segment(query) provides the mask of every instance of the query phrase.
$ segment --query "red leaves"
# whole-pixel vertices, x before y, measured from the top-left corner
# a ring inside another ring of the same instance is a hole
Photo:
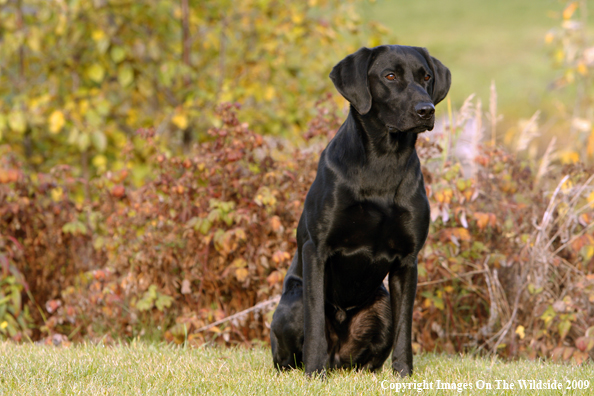
[[[46,308],[47,312],[51,314],[52,313],[56,311],[62,304],[60,300],[50,300],[46,302]]]
[[[19,171],[16,169],[1,169],[0,167],[0,184],[3,184],[17,181],[19,177]]]
[[[125,194],[125,188],[123,185],[119,184],[117,185],[115,185],[111,190],[111,195],[116,198],[122,198]]]
[[[582,336],[583,337],[579,337],[576,341],[575,344],[578,349],[583,352],[588,352],[594,348],[594,337],[590,337]]]

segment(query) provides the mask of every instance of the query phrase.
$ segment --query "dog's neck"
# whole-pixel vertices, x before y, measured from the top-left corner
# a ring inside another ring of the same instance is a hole
[[[327,166],[344,177],[345,182],[353,182],[356,188],[357,199],[364,200],[370,197],[386,196],[391,199],[406,174],[406,170],[410,164],[418,164],[418,159],[415,148],[417,133],[390,132],[386,126],[376,121],[377,117],[373,115],[363,117],[352,108],[347,118],[322,155],[321,161],[326,161]]]
[[[351,122],[356,126],[350,130],[356,130],[364,146],[367,155],[378,156],[376,157],[394,156],[406,160],[415,152],[415,144],[417,140],[418,134],[410,132],[391,132],[389,128],[383,124],[376,113],[373,108],[365,115],[359,114],[352,106],[345,124]]]

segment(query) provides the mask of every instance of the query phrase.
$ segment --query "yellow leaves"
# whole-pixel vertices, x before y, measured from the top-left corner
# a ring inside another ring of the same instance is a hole
[[[127,64],[123,64],[118,67],[118,81],[122,87],[126,87],[132,83],[134,79],[134,72],[131,66]]]
[[[104,31],[97,29],[92,32],[91,35],[92,38],[95,42],[97,46],[98,50],[101,54],[105,53],[109,46],[110,42],[109,36],[107,36],[107,35]]]
[[[110,54],[111,58],[114,63],[119,63],[125,59],[126,55],[126,51],[123,47],[119,46],[113,46],[110,52]]]
[[[50,194],[51,198],[54,202],[58,202],[62,200],[64,195],[63,189],[61,187],[57,187],[51,190],[50,189]]]
[[[264,97],[267,101],[270,101],[274,99],[275,97],[276,92],[273,86],[267,86],[265,90]]]
[[[105,170],[106,168],[107,162],[107,158],[103,155],[100,154],[93,157],[92,162],[93,165],[100,170]]]
[[[100,84],[103,80],[105,75],[105,71],[104,67],[100,64],[99,63],[95,63],[93,64],[87,68],[86,73],[87,77],[93,81],[94,82]]]
[[[29,30],[27,37],[27,44],[31,50],[35,52],[39,52],[41,49],[41,34],[42,36],[41,30],[37,27],[30,27]]]
[[[178,109],[175,114],[172,118],[171,120],[173,124],[179,128],[179,129],[184,130],[188,127],[188,123],[189,124],[187,115],[183,109]]]
[[[292,13],[291,18],[292,22],[297,25],[302,23],[304,20],[304,15],[303,13],[296,10],[293,10],[296,12]]]
[[[8,124],[11,130],[18,133],[24,133],[27,128],[27,121],[25,115],[22,111],[14,111],[9,114],[8,119]]]
[[[462,227],[457,227],[459,228],[454,228],[452,231],[452,235],[459,239],[459,240],[466,241],[471,241],[471,237],[469,231],[466,229]]]
[[[515,333],[523,340],[525,337],[525,330],[524,326],[520,325],[516,327]]]
[[[471,242],[472,238],[468,229],[461,227],[456,227],[452,228],[448,228],[442,231],[440,239],[445,242],[449,240],[457,246],[461,245],[459,241]]]
[[[559,325],[558,326],[559,336],[560,334],[561,339],[564,339],[568,333],[572,325],[571,321],[567,318],[565,319],[560,321]]]
[[[562,163],[565,164],[574,164],[578,162],[579,162],[579,155],[576,151],[572,150],[565,150],[559,153],[559,157]]]
[[[60,132],[64,126],[65,122],[65,118],[63,113],[59,110],[54,110],[51,114],[49,118],[48,117],[49,130],[52,134],[56,134]]]
[[[555,34],[551,31],[549,31],[545,36],[545,43],[548,44],[552,43],[555,37]]]
[[[247,262],[242,258],[236,258],[229,267],[235,268],[234,274],[236,278],[239,282],[244,282],[247,278],[249,275],[249,271],[247,267]]]
[[[255,203],[260,206],[265,206],[274,207],[277,202],[275,195],[276,195],[276,191],[272,191],[267,187],[261,187],[258,191],[254,200]]]
[[[249,274],[249,272],[247,268],[243,267],[241,268],[237,268],[235,271],[235,275],[236,279],[240,282],[244,282],[247,278]]]
[[[449,188],[445,188],[444,190],[438,191],[435,192],[435,199],[440,203],[450,203],[453,196],[453,190]]]
[[[581,249],[580,250],[581,255],[585,263],[588,263],[594,256],[594,246],[592,245],[589,245],[585,246]]]
[[[477,226],[478,226],[480,230],[484,230],[487,226],[487,225],[491,225],[493,228],[496,224],[496,216],[492,213],[488,213],[476,212],[472,214],[474,218],[477,222]]]
[[[96,29],[98,30],[94,30],[91,34],[92,39],[97,42],[105,38],[106,36],[104,31],[102,30]]]
[[[290,259],[291,257],[289,253],[284,251],[277,250],[273,255],[272,258],[275,263],[279,264],[285,261]]]

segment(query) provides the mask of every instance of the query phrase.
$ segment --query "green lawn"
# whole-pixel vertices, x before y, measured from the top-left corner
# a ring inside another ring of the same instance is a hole
[[[496,394],[523,395],[535,394],[535,390],[518,390],[520,380],[540,380],[544,383],[555,381],[561,382],[563,390],[545,391],[541,394],[590,394],[594,388],[594,365],[590,364],[582,367],[523,361],[507,363],[485,358],[451,357],[427,354],[415,357],[415,375],[402,381],[393,376],[387,364],[380,374],[342,371],[329,374],[327,382],[306,379],[300,370],[278,375],[271,367],[270,350],[262,348],[252,350],[208,348],[189,349],[140,343],[133,343],[128,346],[108,347],[87,345],[65,348],[46,347],[1,343],[0,348],[0,395],[42,395],[65,394],[105,395],[200,394],[235,394],[239,395],[280,394],[330,394],[334,395],[355,394],[397,394],[395,387],[418,383],[433,384],[433,389],[422,390],[421,395],[449,395],[459,394],[457,390],[437,389],[439,383],[457,383],[473,387],[459,393],[465,394]],[[567,381],[584,386],[584,379],[591,382],[587,390],[565,390]],[[491,383],[492,390],[476,390],[477,382]],[[514,389],[502,390],[504,381],[514,384]],[[400,394],[420,394],[415,390],[400,390]]]
[[[361,7],[361,14],[366,20],[378,20],[391,29],[395,43],[427,47],[431,53],[446,64],[452,71],[453,83],[450,93],[456,108],[470,93],[476,93],[488,109],[490,80],[495,80],[498,90],[500,111],[507,119],[528,118],[538,109],[553,112],[555,98],[566,100],[571,97],[570,92],[548,91],[547,86],[560,72],[553,67],[544,38],[548,30],[560,26],[560,19],[551,18],[552,11],[560,15],[564,3],[556,0],[506,0],[490,1],[468,0],[418,0],[412,1],[378,0],[374,3],[365,3]],[[594,19],[591,8],[588,29],[590,44],[594,45]]]

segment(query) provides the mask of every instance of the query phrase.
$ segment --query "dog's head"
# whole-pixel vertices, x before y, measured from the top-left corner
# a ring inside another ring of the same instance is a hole
[[[422,132],[426,130],[432,130],[435,122],[434,107],[447,96],[451,82],[450,70],[438,60],[430,56],[426,48],[392,45],[386,45],[373,48],[361,48],[338,63],[330,73],[330,77],[338,91],[350,102],[355,111],[362,115],[371,113],[392,132]]]

